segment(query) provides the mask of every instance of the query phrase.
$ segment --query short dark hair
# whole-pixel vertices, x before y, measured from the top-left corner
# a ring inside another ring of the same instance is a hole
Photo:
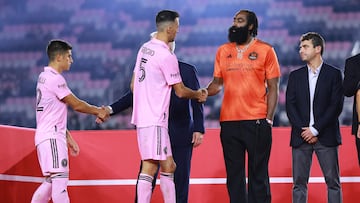
[[[248,25],[251,25],[252,23],[253,27],[251,31],[250,29],[250,32],[251,36],[256,37],[258,33],[258,19],[256,15],[253,11],[247,10],[241,10],[237,13],[243,12],[247,13],[247,21]]]
[[[170,10],[163,10],[159,12],[158,12],[156,16],[156,26],[159,27],[162,23],[167,22],[174,22],[176,18],[178,18],[180,16],[178,12]]]
[[[57,39],[49,41],[49,42],[46,49],[47,54],[50,61],[52,61],[54,60],[56,55],[58,54],[62,54],[68,51],[68,50],[72,50],[72,48],[71,44],[63,40],[62,40]]]
[[[311,40],[312,43],[314,48],[317,46],[320,46],[321,48],[321,56],[323,53],[325,45],[325,41],[323,37],[318,33],[314,32],[308,32],[304,34],[300,37],[300,42],[307,40]]]

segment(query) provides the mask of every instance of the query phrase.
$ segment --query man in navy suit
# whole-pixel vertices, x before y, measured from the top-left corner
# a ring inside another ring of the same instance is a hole
[[[173,157],[176,164],[176,169],[174,175],[174,180],[176,192],[176,203],[188,203],[188,196],[190,172],[191,161],[193,148],[199,146],[202,142],[205,130],[204,127],[204,123],[203,104],[196,100],[182,99],[176,96],[175,91],[172,89],[169,110],[169,133]],[[186,87],[197,91],[200,87],[195,66],[179,61],[179,69],[182,80]],[[133,98],[130,90],[125,94],[119,100],[106,107],[110,112],[110,115],[114,115],[132,106],[132,100]],[[175,43],[169,44],[171,50],[174,51],[175,47]],[[155,188],[156,179],[154,177],[153,186]]]
[[[360,91],[358,91],[360,87],[360,54],[357,54],[357,55],[347,58],[345,64],[344,79],[343,83],[344,91],[345,96],[349,97],[354,96],[353,108],[352,125],[352,134],[355,135],[355,140],[358,156],[358,161],[360,166],[360,127],[359,129],[360,121]]]
[[[342,75],[340,70],[322,61],[322,56],[325,45],[324,39],[317,33],[309,32],[301,36],[299,53],[302,61],[306,62],[306,66],[291,72],[289,76],[286,94],[286,107],[287,115],[291,124],[291,139],[290,144],[292,147],[292,164],[293,180],[292,203],[299,203],[307,202],[307,185],[309,178],[313,152],[315,152],[318,159],[327,185],[328,199],[328,203],[338,203],[342,202],[342,195],[340,179],[338,156],[338,147],[341,143],[341,138],[338,118],[342,110],[344,100],[342,82]]]

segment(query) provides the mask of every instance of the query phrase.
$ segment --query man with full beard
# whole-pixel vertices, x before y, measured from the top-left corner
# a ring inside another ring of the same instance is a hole
[[[258,21],[255,13],[247,10],[241,10],[234,15],[233,25],[229,29],[229,42],[221,45],[217,51],[215,61],[213,79],[207,87],[209,96],[217,94],[221,91],[224,85],[224,93],[220,116],[220,122],[221,130],[220,134],[227,175],[227,186],[230,202],[252,203],[255,202],[267,203],[271,202],[271,197],[268,170],[268,166],[272,141],[272,127],[273,119],[278,100],[278,96],[280,69],[276,54],[272,46],[256,38],[258,27]],[[245,155],[247,151],[248,157],[248,191],[246,185]]]

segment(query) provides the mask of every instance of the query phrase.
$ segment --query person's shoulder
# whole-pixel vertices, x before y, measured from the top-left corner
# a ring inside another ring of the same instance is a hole
[[[302,66],[298,67],[292,70],[292,71],[289,73],[293,75],[294,74],[298,74],[304,71],[307,71],[308,70],[307,66]]]
[[[179,60],[179,62],[178,60],[179,66],[190,69],[196,69],[195,65],[182,61]]]
[[[193,72],[197,73],[197,69],[195,65],[185,62],[181,61],[178,61],[179,65],[179,67],[180,71],[189,72]]]
[[[355,61],[359,60],[360,62],[360,53],[359,53],[355,55],[347,58],[346,61]]]
[[[217,48],[220,49],[231,49],[235,47],[235,43],[227,42],[226,42],[222,44]]]
[[[265,48],[274,48],[272,47],[274,46],[269,43],[257,38],[256,41],[256,43],[260,46],[261,46]]]
[[[337,72],[341,72],[340,68],[339,68],[327,63],[324,63],[322,68],[323,68],[327,70]]]

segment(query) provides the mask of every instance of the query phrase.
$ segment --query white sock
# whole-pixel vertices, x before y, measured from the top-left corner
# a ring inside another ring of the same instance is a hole
[[[140,173],[138,181],[137,192],[138,203],[150,203],[152,192],[152,183],[154,178],[148,174]]]
[[[175,190],[174,177],[173,173],[167,173],[161,172],[160,175],[160,187],[164,198],[164,202],[167,203],[175,203],[176,201],[176,195]]]

